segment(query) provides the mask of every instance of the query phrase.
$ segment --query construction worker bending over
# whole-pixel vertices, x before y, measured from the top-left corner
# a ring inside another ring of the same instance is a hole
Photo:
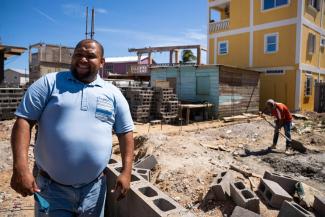
[[[127,102],[118,88],[100,78],[97,71],[103,67],[105,61],[103,57],[104,50],[101,44],[94,40],[86,39],[81,41],[76,45],[72,59],[70,71],[51,73],[42,77],[30,86],[15,113],[17,118],[12,131],[13,171],[11,186],[14,190],[23,196],[34,195],[36,201],[35,206],[35,216],[65,217],[70,216],[90,216],[95,217],[104,216],[104,209],[106,190],[106,182],[105,169],[110,159],[112,151],[112,128],[116,132],[119,142],[123,165],[121,173],[117,179],[115,191],[117,198],[123,198],[126,194],[130,187],[134,145],[133,140],[133,123]],[[36,164],[38,168],[38,173],[35,179],[31,172],[28,163],[28,152],[30,141],[30,131],[36,122],[38,126],[38,133],[34,151]]]
[[[270,114],[276,118],[275,123],[275,127],[273,140],[273,144],[270,148],[275,149],[276,147],[279,135],[279,132],[283,126],[285,133],[286,137],[286,149],[287,151],[290,146],[291,142],[291,132],[292,120],[292,116],[286,105],[282,104],[283,103],[276,102],[272,99],[268,99],[266,103],[266,107],[265,107],[264,111],[268,111]]]

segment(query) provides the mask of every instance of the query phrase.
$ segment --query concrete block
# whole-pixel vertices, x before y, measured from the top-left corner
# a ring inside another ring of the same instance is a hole
[[[300,206],[294,202],[288,201],[284,201],[280,210],[278,217],[314,217],[314,215]]]
[[[260,215],[253,212],[249,210],[243,208],[239,206],[236,206],[230,217],[261,217]]]
[[[216,200],[220,200],[223,201],[228,199],[229,196],[230,198],[230,183],[232,179],[232,176],[230,172],[224,171],[220,173],[214,178],[214,179],[210,187],[214,193],[214,196]]]
[[[236,204],[237,205],[254,212],[259,213],[259,200],[255,193],[250,190],[251,189],[246,188],[243,182],[239,181],[232,183],[230,183],[230,190],[231,196],[233,200]]]
[[[288,201],[292,201],[293,198],[277,183],[270,180],[265,179],[261,179],[261,181],[258,188],[261,193],[266,201],[272,207],[280,209],[282,205],[283,201],[287,200]]]
[[[132,169],[138,174],[144,178],[146,180],[150,182],[151,172],[151,171],[147,169],[137,168]]]
[[[105,211],[105,217],[174,217],[195,217],[194,215],[172,199],[159,190],[159,189],[143,178],[134,171],[132,174],[130,189],[126,197],[120,201],[116,201],[113,195],[110,190],[114,187],[118,174],[119,175],[122,168],[120,162],[115,164],[108,164],[107,183],[107,195]]]
[[[299,181],[292,178],[292,177],[275,173],[270,173],[272,172],[265,171],[263,178],[269,180],[273,181],[277,183],[286,191],[291,195],[294,195],[295,193],[295,186]]]
[[[313,207],[316,212],[319,216],[325,216],[325,197],[323,196],[315,196],[314,203],[313,202]]]
[[[156,156],[150,155],[147,156],[141,159],[134,163],[134,167],[137,168],[141,168],[150,170],[154,168],[158,162],[157,161],[155,157]]]

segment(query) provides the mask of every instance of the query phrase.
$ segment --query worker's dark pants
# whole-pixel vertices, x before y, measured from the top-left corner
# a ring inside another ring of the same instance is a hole
[[[289,122],[285,122],[283,126],[285,133],[286,136],[290,139],[291,139],[291,127],[292,123],[290,120]],[[274,132],[273,143],[275,146],[277,143],[279,135],[279,131],[280,131],[282,127],[280,129],[276,127]],[[286,139],[286,145],[287,147],[290,146],[291,141],[290,141]]]

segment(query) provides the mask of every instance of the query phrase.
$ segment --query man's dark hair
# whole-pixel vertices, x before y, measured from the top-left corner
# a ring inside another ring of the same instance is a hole
[[[100,44],[97,40],[91,39],[84,39],[80,41],[79,41],[77,45],[76,44],[75,49],[80,47],[82,44],[82,43],[87,42],[93,42],[97,44],[100,48],[101,52],[101,56],[103,59],[104,55],[104,49],[101,43]]]

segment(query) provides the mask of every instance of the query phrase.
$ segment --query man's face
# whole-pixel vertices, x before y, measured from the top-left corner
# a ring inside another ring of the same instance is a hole
[[[79,80],[85,83],[89,83],[95,80],[96,80],[97,73],[100,68],[103,67],[105,61],[102,57],[101,50],[98,44],[92,41],[85,41],[80,44],[80,45],[76,47],[72,58],[71,66],[71,70],[74,76]]]

